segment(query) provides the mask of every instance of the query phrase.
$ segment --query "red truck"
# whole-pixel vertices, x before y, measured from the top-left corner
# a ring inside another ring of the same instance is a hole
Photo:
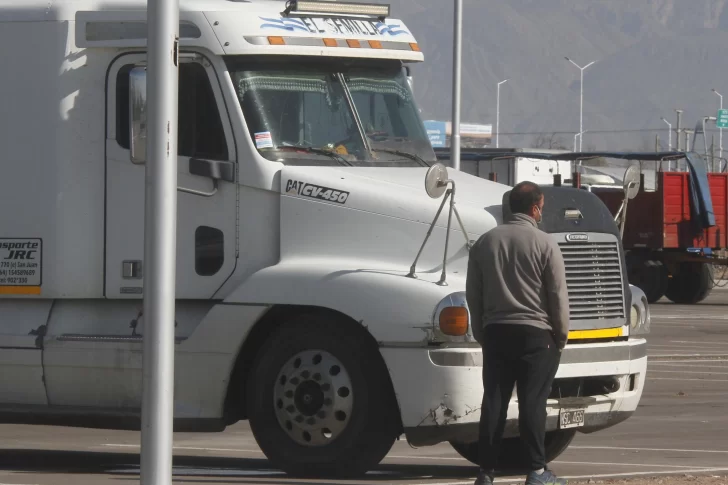
[[[715,257],[728,247],[728,173],[708,171],[705,159],[695,152],[581,152],[545,153],[535,151],[516,153],[522,158],[572,162],[572,173],[565,177],[563,173],[554,176],[553,185],[568,184],[591,191],[601,199],[621,226],[623,246],[625,250],[629,282],[644,291],[651,304],[664,296],[675,303],[694,304],[704,300],[714,287],[714,264],[728,264],[728,260]],[[634,164],[625,176],[625,185],[590,185],[582,175],[579,162],[598,158],[627,160],[656,166],[655,189],[646,191],[642,175]],[[497,161],[515,160],[513,150],[501,149],[474,150],[464,149],[461,153],[461,160],[488,166]],[[446,163],[449,158],[449,152],[440,149],[437,158]],[[667,165],[684,166],[682,171],[662,171]]]

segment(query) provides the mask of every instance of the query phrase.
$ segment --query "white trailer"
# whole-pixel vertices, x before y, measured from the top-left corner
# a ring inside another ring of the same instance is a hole
[[[510,187],[461,173],[450,174],[457,185],[457,210],[467,234],[454,223],[447,253],[447,284],[439,284],[448,218],[439,218],[418,263],[416,278],[406,276],[440,204],[426,195],[423,183],[428,166],[436,161],[402,66],[424,58],[408,28],[377,5],[265,0],[181,0],[175,411],[176,430],[219,430],[247,418],[259,445],[274,465],[294,474],[343,476],[361,473],[378,463],[402,434],[415,446],[450,441],[465,457],[474,458],[482,392],[480,346],[473,340],[464,293],[469,241],[501,222],[501,199]],[[140,0],[0,0],[0,53],[5,67],[0,73],[0,204],[0,421],[5,422],[138,428],[142,393],[143,287],[146,3]],[[627,285],[621,247],[609,226],[569,225],[556,198],[545,210],[561,222],[551,227],[568,260],[573,329],[548,406],[549,459],[564,451],[576,431],[591,432],[615,425],[635,412],[645,383],[648,310],[640,291]],[[518,445],[516,400],[509,406],[506,448]],[[583,214],[596,210],[586,200]]]

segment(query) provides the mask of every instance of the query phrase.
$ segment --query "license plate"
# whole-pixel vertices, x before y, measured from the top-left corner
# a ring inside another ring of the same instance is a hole
[[[560,409],[560,429],[564,429],[571,428],[580,427],[584,425],[585,409]]]

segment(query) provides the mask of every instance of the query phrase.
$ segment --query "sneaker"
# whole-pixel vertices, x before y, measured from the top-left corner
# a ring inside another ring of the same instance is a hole
[[[474,485],[493,485],[494,475],[493,473],[487,473],[482,469],[480,469]]]
[[[528,474],[526,481],[526,485],[567,485],[567,479],[558,478],[554,473],[547,469],[540,475],[533,471]]]

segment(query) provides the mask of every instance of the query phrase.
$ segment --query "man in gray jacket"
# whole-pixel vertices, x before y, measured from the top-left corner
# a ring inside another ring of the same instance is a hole
[[[557,243],[536,225],[541,222],[544,198],[539,186],[530,182],[522,182],[514,187],[509,195],[510,219],[482,236],[471,249],[467,275],[466,292],[473,334],[483,348],[484,360],[483,376],[484,394],[481,412],[479,448],[480,472],[475,485],[491,485],[506,421],[507,412],[514,385],[517,385],[520,436],[527,454],[530,470],[526,485],[564,485],[566,480],[557,478],[546,466],[545,451],[546,404],[559,363],[561,352],[567,342],[569,327],[569,306],[564,261]]]

